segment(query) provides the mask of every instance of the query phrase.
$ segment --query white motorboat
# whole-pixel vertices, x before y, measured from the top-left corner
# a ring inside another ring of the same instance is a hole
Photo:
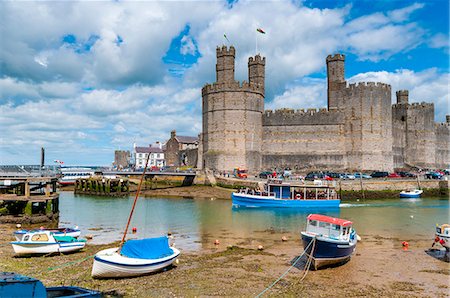
[[[79,240],[73,237],[67,236],[59,236],[53,235],[53,233],[49,231],[29,231],[22,235],[22,239],[20,241],[16,241],[10,242],[13,248],[16,255],[41,254],[62,253],[66,253],[76,251],[81,249],[85,247],[86,240]]]
[[[419,189],[416,189],[412,190],[405,190],[400,192],[400,198],[419,198],[423,192],[424,191]]]
[[[181,252],[177,249],[169,246],[167,236],[143,239],[139,240],[129,240],[125,242],[119,254],[119,248],[111,248],[100,251],[95,256],[91,275],[95,278],[118,278],[138,276],[162,270],[173,263]]]
[[[35,232],[38,231],[48,231],[52,232],[54,236],[68,236],[72,237],[77,238],[81,235],[81,231],[76,227],[74,228],[57,228],[51,229],[43,228],[36,230],[23,230],[25,229],[14,231],[14,235],[17,241],[21,241],[25,235],[31,231]]]

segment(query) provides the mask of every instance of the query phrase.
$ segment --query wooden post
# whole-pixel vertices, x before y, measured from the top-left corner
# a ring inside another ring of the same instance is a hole
[[[360,178],[360,183],[362,195],[363,200],[365,199],[365,195],[363,185],[362,178],[362,174],[363,173],[359,172],[360,176],[359,174]]]
[[[45,194],[48,198],[50,196],[51,192],[51,185],[48,183],[46,183],[45,190]]]
[[[416,177],[417,179],[418,188],[420,191],[421,188],[419,178],[419,173]]]
[[[343,200],[342,199],[342,188],[341,184],[342,180],[340,177],[339,182],[339,199]]]
[[[26,197],[30,197],[30,186],[28,180],[25,182],[25,195]]]

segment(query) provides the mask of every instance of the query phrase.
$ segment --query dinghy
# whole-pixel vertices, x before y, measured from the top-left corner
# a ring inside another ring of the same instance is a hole
[[[148,163],[150,154],[148,154],[144,169],[142,174],[124,233],[122,240],[119,247],[102,250],[95,255],[91,275],[95,278],[118,278],[138,276],[162,270],[172,264],[180,254],[180,251],[173,247],[169,247],[169,242],[167,236],[137,240],[131,240],[125,241],[127,233],[140,191],[141,187]]]
[[[73,252],[81,249],[85,247],[86,240],[79,240],[73,237],[67,236],[55,236],[52,232],[48,231],[29,231],[23,235],[21,241],[15,241],[11,242],[13,248],[16,255],[43,254],[60,253],[64,253]]]
[[[413,190],[405,190],[400,192],[400,198],[420,198],[420,197],[423,192],[424,191],[419,189],[415,189]]]
[[[94,258],[94,262],[92,270],[92,277],[97,278],[114,278],[138,276],[154,272],[161,270],[170,265],[174,262],[181,252],[175,248],[169,246],[168,237],[164,236],[163,237],[142,239],[143,240],[129,240],[125,242],[120,253],[118,251],[119,248],[112,248],[103,250],[96,254]]]

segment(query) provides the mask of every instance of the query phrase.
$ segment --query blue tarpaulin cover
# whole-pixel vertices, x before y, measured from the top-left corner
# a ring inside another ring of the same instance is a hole
[[[131,258],[146,259],[157,259],[161,258],[166,257],[173,254],[173,250],[169,247],[168,236],[164,236],[162,237],[153,238],[149,238],[138,240],[129,240],[125,242],[123,246],[121,251],[121,255]]]

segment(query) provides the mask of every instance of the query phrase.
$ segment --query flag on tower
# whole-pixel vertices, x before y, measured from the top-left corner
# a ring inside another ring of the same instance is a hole
[[[225,33],[224,33],[223,37],[224,35],[224,37],[228,42],[229,44],[230,42],[227,37]]]
[[[264,34],[266,34],[264,30],[260,28],[255,29],[257,30],[257,32]]]

